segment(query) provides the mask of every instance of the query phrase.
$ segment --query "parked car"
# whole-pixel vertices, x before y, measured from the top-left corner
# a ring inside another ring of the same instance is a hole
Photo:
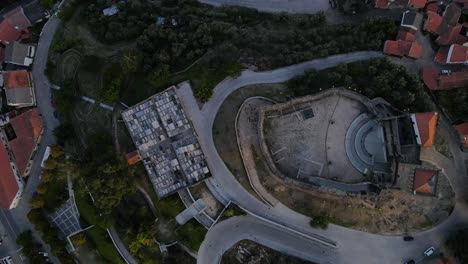
[[[405,241],[413,241],[414,239],[414,237],[410,236],[404,236],[403,239]]]
[[[433,255],[435,250],[434,247],[430,247],[424,251],[424,255],[427,257],[431,256]]]
[[[447,75],[451,73],[451,70],[441,70],[441,74],[443,75]]]

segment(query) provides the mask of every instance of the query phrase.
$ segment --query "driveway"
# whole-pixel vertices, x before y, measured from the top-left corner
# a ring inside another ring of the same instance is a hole
[[[213,176],[206,181],[208,186],[217,199],[223,203],[230,201],[261,218],[269,221],[291,233],[300,233],[314,240],[323,242],[332,241],[337,242],[338,248],[334,250],[336,255],[335,263],[349,263],[350,259],[358,263],[400,263],[409,258],[420,256],[425,247],[431,245],[440,246],[448,233],[468,223],[468,216],[464,207],[457,205],[451,216],[441,224],[430,230],[415,235],[416,239],[412,243],[404,242],[401,237],[376,235],[338,226],[332,225],[326,230],[312,229],[309,225],[310,218],[303,216],[279,203],[273,207],[267,206],[253,196],[240,185],[221,159],[215,148],[212,135],[212,127],[218,110],[226,98],[233,92],[243,86],[261,83],[274,83],[283,82],[301,74],[306,70],[312,68],[319,70],[335,66],[340,63],[345,63],[383,56],[378,52],[355,52],[318,59],[267,72],[259,72],[245,71],[237,78],[227,78],[216,86],[212,98],[200,110],[189,86],[185,85],[180,88],[178,92],[187,114],[192,121],[199,137],[200,142],[208,161]],[[200,250],[199,255],[203,260],[203,254],[211,254],[204,250]],[[201,263],[218,263],[215,258],[210,262]],[[221,239],[215,243],[223,243]],[[212,236],[208,235],[207,240]]]

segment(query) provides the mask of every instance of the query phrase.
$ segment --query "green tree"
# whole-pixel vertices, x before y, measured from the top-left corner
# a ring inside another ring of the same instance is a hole
[[[134,50],[128,50],[123,53],[120,63],[123,71],[123,72],[128,73],[134,73],[138,70],[142,60],[141,54],[138,51]]]
[[[44,206],[45,202],[43,196],[39,195],[36,195],[31,199],[30,204],[31,208],[36,209],[45,207]]]
[[[72,241],[74,245],[74,246],[79,247],[83,245],[87,242],[85,234],[82,232],[72,237]]]
[[[57,158],[61,157],[64,153],[64,151],[63,147],[62,147],[58,145],[54,145],[50,147],[50,154],[53,158]]]
[[[66,122],[62,122],[59,126],[54,129],[54,136],[56,137],[57,141],[58,144],[63,146],[67,142],[74,139],[76,136],[75,131],[72,124],[69,122],[64,121]]]
[[[57,168],[57,163],[54,159],[50,158],[48,158],[44,163],[44,168],[48,170],[53,170]]]
[[[319,215],[315,215],[310,222],[310,226],[314,227],[315,228],[327,229],[330,221],[330,218],[326,215],[323,214]]]
[[[55,0],[41,0],[41,5],[46,9],[52,9],[53,6],[55,2]]]

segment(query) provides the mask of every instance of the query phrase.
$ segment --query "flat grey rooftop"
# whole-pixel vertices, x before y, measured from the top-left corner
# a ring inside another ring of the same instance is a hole
[[[183,108],[175,91],[175,87],[171,87],[126,110],[122,114],[123,119],[135,144],[142,159],[151,181],[159,197],[164,197],[176,192],[181,189],[194,184],[205,179],[211,175],[206,161],[193,129],[187,118]]]

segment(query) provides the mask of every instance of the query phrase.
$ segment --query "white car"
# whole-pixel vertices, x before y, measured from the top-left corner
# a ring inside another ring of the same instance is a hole
[[[430,247],[424,251],[424,255],[427,257],[431,256],[433,255],[435,250],[434,247]]]

